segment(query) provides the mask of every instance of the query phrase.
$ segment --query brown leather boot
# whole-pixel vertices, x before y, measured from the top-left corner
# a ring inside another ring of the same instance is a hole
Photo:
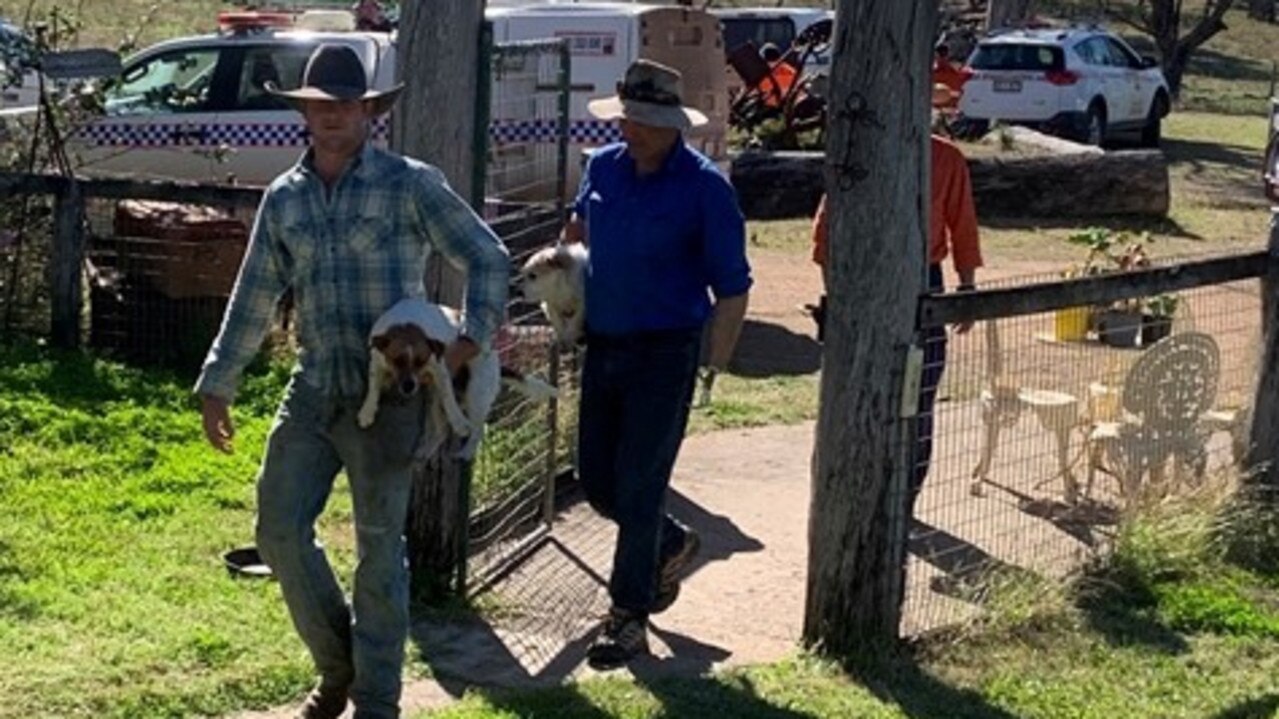
[[[338,719],[345,710],[348,700],[347,688],[329,687],[318,685],[306,698],[295,715],[296,719]]]

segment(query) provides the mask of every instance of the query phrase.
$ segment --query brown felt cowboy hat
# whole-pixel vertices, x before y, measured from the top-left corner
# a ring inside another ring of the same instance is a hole
[[[384,91],[369,89],[365,67],[356,52],[349,45],[323,44],[312,53],[303,73],[301,87],[294,90],[280,90],[272,83],[265,84],[265,89],[273,95],[284,98],[300,110],[300,102],[308,100],[333,101],[365,100],[373,102],[374,114],[381,115],[390,109],[403,89],[402,83]]]
[[[682,77],[678,71],[650,60],[638,59],[629,66],[623,80],[617,83],[617,95],[588,102],[588,111],[597,118],[607,120],[624,118],[644,125],[684,130],[706,124],[708,120],[705,114],[695,109],[683,106],[681,101]]]

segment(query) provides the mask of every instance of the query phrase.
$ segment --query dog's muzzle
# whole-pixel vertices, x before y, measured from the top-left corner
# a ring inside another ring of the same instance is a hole
[[[420,385],[416,378],[409,377],[401,380],[398,384],[398,390],[403,397],[412,397],[418,390]]]

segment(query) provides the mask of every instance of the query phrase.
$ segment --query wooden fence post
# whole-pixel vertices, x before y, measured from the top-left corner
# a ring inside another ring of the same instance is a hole
[[[1273,468],[1279,451],[1279,209],[1274,209],[1272,215],[1268,249],[1269,261],[1267,271],[1261,280],[1262,322],[1262,341],[1260,367],[1255,396],[1249,450],[1246,467],[1252,472],[1250,481],[1257,488],[1267,490],[1266,495],[1279,502],[1279,472]]]
[[[85,247],[84,216],[84,197],[80,183],[71,179],[56,197],[54,231],[49,274],[49,284],[51,292],[52,340],[56,347],[73,350],[79,346],[83,295],[81,272]]]

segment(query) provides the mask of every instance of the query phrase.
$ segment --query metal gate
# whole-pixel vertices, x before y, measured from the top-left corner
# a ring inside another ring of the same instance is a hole
[[[477,591],[516,563],[547,536],[555,514],[556,478],[571,468],[571,445],[575,432],[575,357],[560,354],[555,335],[537,307],[515,301],[508,307],[508,322],[495,342],[505,364],[550,379],[560,387],[560,397],[543,406],[504,394],[493,411],[482,448],[470,472],[465,577],[465,592]],[[556,241],[565,217],[570,62],[567,44],[561,40],[492,44],[490,28],[485,28],[480,86],[490,88],[480,99],[476,127],[488,129],[476,135],[475,197],[482,199],[481,213],[510,249],[513,266],[519,268],[531,253]]]

